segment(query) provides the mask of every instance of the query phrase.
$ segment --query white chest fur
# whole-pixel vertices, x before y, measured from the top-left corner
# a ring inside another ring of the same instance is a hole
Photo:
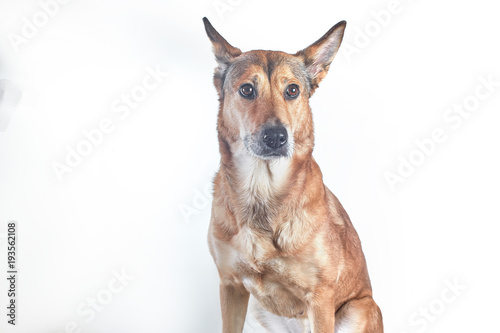
[[[227,283],[236,283],[245,287],[265,309],[279,316],[292,317],[298,317],[305,313],[307,300],[313,287],[317,282],[317,269],[313,262],[306,258],[288,257],[279,256],[271,243],[267,244],[258,241],[250,229],[243,228],[236,237],[235,244],[239,244],[237,248],[225,242],[215,241],[216,262],[223,280]]]
[[[256,200],[260,200],[264,202],[268,201],[272,201],[274,195],[282,189],[288,180],[291,159],[287,158],[281,158],[273,160],[263,160],[252,156],[245,151],[235,157],[240,185],[241,192],[240,195],[241,205],[251,206]]]

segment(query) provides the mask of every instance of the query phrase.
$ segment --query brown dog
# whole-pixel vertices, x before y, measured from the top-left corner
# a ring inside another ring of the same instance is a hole
[[[251,51],[243,53],[228,43],[204,17],[206,31],[212,43],[218,66],[215,70],[214,83],[218,93],[220,104],[217,127],[221,158],[220,169],[214,178],[214,197],[208,237],[209,247],[220,274],[220,296],[224,333],[241,333],[245,322],[250,293],[255,300],[254,315],[269,332],[311,332],[315,333],[352,332],[383,332],[381,312],[373,299],[366,263],[357,234],[347,214],[338,200],[323,183],[322,174],[312,155],[314,142],[313,125],[309,99],[326,73],[340,46],[346,25],[345,21],[339,22],[314,44],[293,55],[277,51]]]

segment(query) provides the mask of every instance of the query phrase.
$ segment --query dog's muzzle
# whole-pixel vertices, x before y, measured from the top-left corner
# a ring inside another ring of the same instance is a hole
[[[245,146],[250,152],[258,157],[265,159],[270,159],[280,157],[289,156],[290,143],[289,142],[287,129],[282,125],[275,125],[271,126],[264,126],[259,132],[246,137],[245,140]]]

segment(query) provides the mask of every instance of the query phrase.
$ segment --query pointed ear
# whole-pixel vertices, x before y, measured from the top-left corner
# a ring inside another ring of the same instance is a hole
[[[213,51],[215,55],[218,65],[218,69],[216,69],[216,76],[218,70],[221,76],[229,65],[232,59],[242,54],[241,50],[230,45],[214,28],[206,17],[204,17],[203,20],[205,27],[206,32],[213,45]]]
[[[330,65],[336,55],[341,43],[346,25],[346,21],[341,21],[334,26],[322,37],[313,44],[308,47],[307,48],[296,53],[296,55],[302,58],[309,75],[311,84],[311,95],[318,86],[320,82],[326,75]]]

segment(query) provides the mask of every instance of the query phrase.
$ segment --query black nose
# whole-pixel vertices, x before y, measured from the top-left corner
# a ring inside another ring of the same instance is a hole
[[[272,126],[274,127],[269,127],[264,130],[262,139],[266,146],[270,148],[276,149],[281,147],[286,144],[287,140],[287,132],[285,127],[283,126]]]

